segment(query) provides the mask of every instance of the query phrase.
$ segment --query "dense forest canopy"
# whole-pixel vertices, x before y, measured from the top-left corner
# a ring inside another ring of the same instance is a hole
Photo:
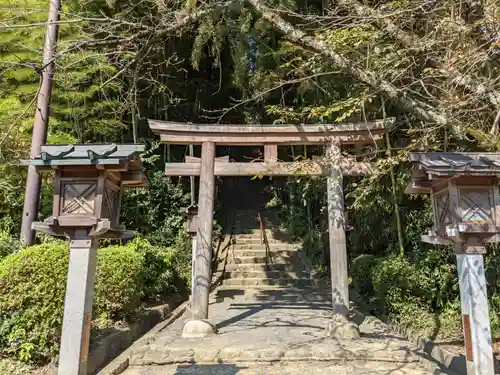
[[[72,0],[63,3],[48,142],[95,142],[156,141],[147,126],[147,118],[206,123],[336,123],[396,117],[396,125],[387,141],[356,151],[361,157],[375,160],[379,168],[375,175],[355,184],[354,202],[361,206],[381,188],[372,182],[382,178],[387,193],[396,201],[401,200],[406,152],[413,150],[469,150],[498,148],[497,132],[500,121],[500,4],[495,1],[350,1],[267,1],[263,0],[198,2],[189,0],[185,2],[148,0],[139,3],[131,2]],[[48,2],[38,0],[27,0],[23,2],[4,2],[1,7],[0,80],[0,154],[3,172],[1,205],[3,212],[19,213],[24,172],[15,163],[27,155],[38,83]],[[181,157],[185,149],[159,150],[157,161]],[[296,156],[308,152],[303,149],[290,151]]]

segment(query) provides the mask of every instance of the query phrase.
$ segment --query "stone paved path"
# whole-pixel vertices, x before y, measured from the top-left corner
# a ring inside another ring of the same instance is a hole
[[[362,339],[350,341],[339,341],[325,337],[325,329],[331,315],[329,296],[323,292],[311,290],[261,290],[256,291],[230,290],[221,290],[210,299],[210,314],[212,322],[217,324],[218,334],[208,338],[186,339],[181,337],[182,326],[189,317],[189,312],[155,335],[154,339],[132,348],[130,358],[130,366],[124,374],[129,375],[191,374],[210,375],[230,375],[285,374],[294,375],[337,374],[416,375],[430,374],[419,367],[415,346],[387,330],[374,319],[365,319],[360,325]]]

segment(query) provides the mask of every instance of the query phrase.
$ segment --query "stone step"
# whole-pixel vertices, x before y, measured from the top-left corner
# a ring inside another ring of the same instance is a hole
[[[307,285],[299,287],[293,286],[267,285],[253,286],[246,286],[242,287],[227,285],[218,285],[215,296],[247,295],[249,295],[256,299],[261,301],[272,300],[294,301],[307,300],[315,300],[317,301],[326,300],[330,301],[331,295],[328,291],[320,293],[317,293],[317,288],[312,285]]]
[[[287,263],[277,263],[271,264],[271,263],[266,266],[266,264],[253,263],[245,264],[237,264],[234,263],[225,265],[225,272],[242,271],[292,271],[296,268],[293,264]]]
[[[260,239],[260,237],[250,238],[242,238],[235,237],[231,238],[231,244],[232,246],[241,245],[257,245],[264,246],[264,244]],[[300,244],[296,243],[270,239],[268,237],[267,243],[271,246],[288,246],[296,248],[300,248],[301,246]]]
[[[235,296],[248,296],[257,301],[268,302],[303,302],[324,303],[329,305],[331,302],[331,293],[319,294],[315,293],[316,287],[312,285],[308,285],[299,287],[291,286],[269,286],[265,285],[236,287],[228,285],[221,285],[217,287],[215,298],[231,298]]]
[[[237,242],[230,245],[230,249],[237,251],[238,250],[266,250],[266,245],[258,243],[243,243]],[[281,243],[270,243],[268,248],[272,251],[281,250],[285,250],[294,251],[300,248],[300,246],[295,244]]]
[[[247,244],[258,245],[262,244],[260,237],[248,238],[234,237],[234,236],[231,238],[232,244],[242,244],[240,245]],[[290,243],[285,241],[274,239],[268,238],[267,244],[272,245],[277,244],[282,245],[280,244],[299,246],[298,244]]]
[[[291,271],[273,270],[264,271],[258,270],[240,270],[236,271],[229,271],[224,273],[224,278],[227,279],[259,278],[264,279],[268,278],[271,279],[298,279],[305,276],[304,275],[300,275],[295,272]]]
[[[247,229],[245,228],[240,231],[241,230],[235,229],[233,231],[233,237],[243,239],[252,239],[256,238],[260,239],[260,237],[261,233],[259,229]],[[267,229],[269,230],[265,230],[266,236],[269,240],[274,239],[280,240],[281,239],[286,238],[289,236],[288,235],[279,231],[277,232]]]
[[[274,264],[272,263],[281,264],[292,264],[294,261],[294,259],[289,257],[272,257],[268,258],[264,256],[237,256],[233,257],[230,253],[227,259],[227,264],[266,264],[266,258],[267,260],[267,264]]]
[[[233,278],[224,280],[222,284],[228,286],[238,287],[251,286],[287,286],[304,287],[313,285],[312,280],[301,278],[303,279],[283,278],[278,279],[262,278]]]
[[[268,252],[264,249],[256,250],[238,249],[233,251],[229,250],[229,257],[233,256],[237,258],[242,257],[264,257],[268,256],[272,258],[277,257],[292,257],[297,254],[297,250],[272,250]]]

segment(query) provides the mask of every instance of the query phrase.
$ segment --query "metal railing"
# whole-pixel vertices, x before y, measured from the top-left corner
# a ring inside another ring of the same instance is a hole
[[[260,235],[261,245],[265,245],[265,260],[266,268],[267,268],[269,264],[268,262],[270,261],[272,265],[273,262],[269,244],[267,236],[261,215],[258,212],[258,216],[260,231]]]

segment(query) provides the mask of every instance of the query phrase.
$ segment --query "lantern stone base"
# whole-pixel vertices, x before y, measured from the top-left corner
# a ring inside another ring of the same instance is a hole
[[[354,323],[349,321],[344,317],[340,315],[335,315],[333,319],[329,321],[326,329],[326,333],[328,337],[337,339],[348,340],[354,340],[360,338],[360,331],[358,326]]]
[[[216,334],[217,330],[215,326],[207,320],[189,320],[184,324],[182,332],[182,337],[187,338],[193,338],[204,337]]]

